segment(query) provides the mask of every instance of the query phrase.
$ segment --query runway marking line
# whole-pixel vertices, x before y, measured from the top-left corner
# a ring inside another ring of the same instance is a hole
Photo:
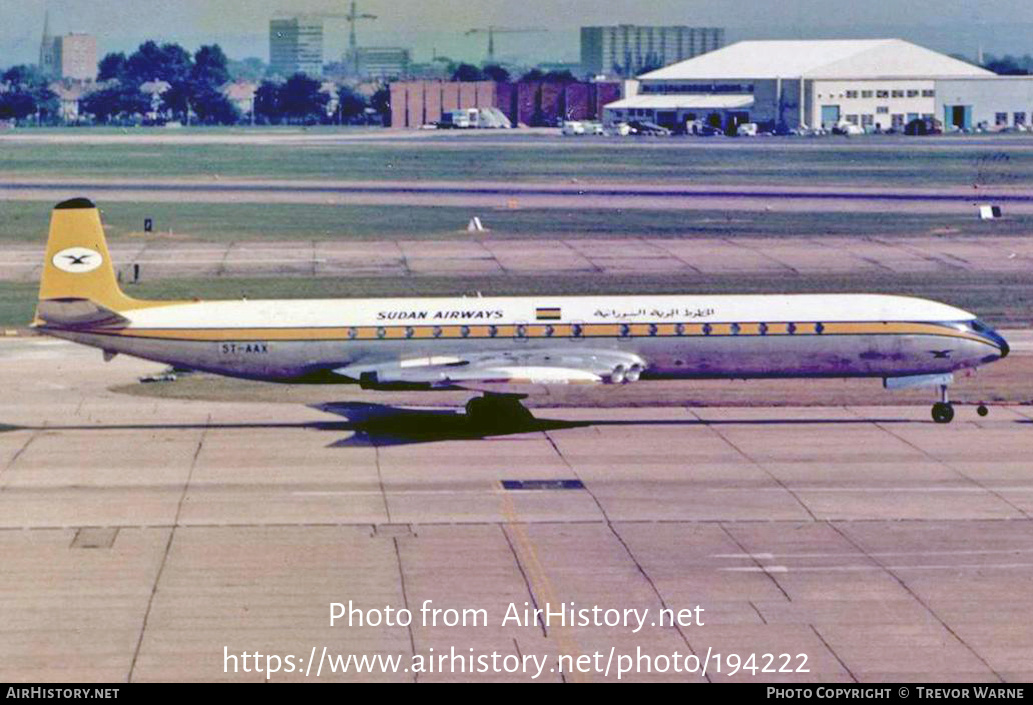
[[[719,568],[723,572],[787,573],[792,572],[852,572],[898,570],[902,571],[915,570],[1008,569],[1033,569],[1033,563],[999,563],[997,564],[953,564],[931,565],[885,565],[825,566],[816,566],[790,567],[781,565],[769,566],[748,566]]]
[[[511,493],[504,492],[501,504],[502,514],[513,535],[521,561],[527,568],[528,578],[535,592],[549,605],[560,605],[556,593],[538,557],[537,552],[524,523],[520,522]],[[559,626],[554,631],[561,653],[568,654],[576,662],[583,653],[576,641],[567,631],[567,627]],[[590,676],[575,669],[569,676],[575,682],[591,682]]]

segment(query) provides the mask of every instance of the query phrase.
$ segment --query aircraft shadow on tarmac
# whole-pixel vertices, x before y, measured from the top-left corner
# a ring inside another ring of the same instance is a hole
[[[341,421],[206,423],[96,424],[26,426],[0,423],[0,433],[29,430],[46,432],[132,430],[151,431],[161,429],[250,429],[274,431],[278,429],[308,429],[332,433],[352,434],[328,445],[335,448],[404,445],[459,440],[479,440],[492,437],[590,427],[661,426],[687,427],[736,425],[747,426],[799,426],[891,424],[913,424],[914,420],[902,418],[825,418],[786,419],[778,417],[776,408],[770,418],[728,418],[704,420],[690,416],[679,419],[588,419],[573,421],[532,418],[521,421],[509,420],[495,424],[472,425],[463,412],[453,409],[412,409],[387,405],[357,402],[332,402],[310,405],[314,409],[342,417]]]
[[[429,443],[453,440],[475,440],[501,436],[589,427],[658,426],[686,427],[712,425],[776,426],[829,425],[906,424],[914,421],[898,418],[820,418],[798,419],[770,418],[752,419],[748,418],[703,420],[688,416],[682,419],[587,419],[572,421],[531,418],[525,421],[508,420],[494,424],[476,426],[471,424],[463,412],[452,409],[411,409],[380,404],[356,402],[338,402],[310,405],[315,409],[344,417],[348,421],[341,423],[330,423],[319,425],[326,430],[352,431],[353,436],[332,443],[330,447],[383,446]]]
[[[590,426],[591,422],[575,422],[530,418],[525,420],[483,425],[471,424],[465,414],[452,409],[408,409],[379,404],[352,402],[313,404],[311,408],[345,417],[346,423],[330,424],[338,429],[353,431],[353,436],[332,443],[330,447],[380,446],[401,445],[458,440],[475,440],[499,436],[567,429]]]

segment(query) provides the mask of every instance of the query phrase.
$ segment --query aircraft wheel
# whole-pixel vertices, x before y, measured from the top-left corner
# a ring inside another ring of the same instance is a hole
[[[950,403],[938,402],[932,406],[932,418],[936,423],[945,424],[950,423],[954,417],[954,408]]]
[[[988,407],[984,404],[980,404],[977,408],[977,412],[980,417],[985,417],[988,415],[989,411]]]

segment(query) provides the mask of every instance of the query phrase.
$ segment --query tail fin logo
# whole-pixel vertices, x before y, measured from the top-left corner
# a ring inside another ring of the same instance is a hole
[[[54,255],[52,259],[53,265],[62,271],[75,274],[91,272],[99,267],[103,261],[102,255],[98,252],[88,248],[75,247],[62,250]]]

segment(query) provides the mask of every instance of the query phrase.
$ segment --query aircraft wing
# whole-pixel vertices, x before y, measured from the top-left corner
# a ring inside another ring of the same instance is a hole
[[[531,384],[535,385],[580,384],[632,381],[647,367],[646,362],[639,355],[615,351],[578,350],[546,350],[469,353],[415,357],[396,360],[354,364],[335,369],[334,373],[357,381],[365,388],[476,388],[481,385],[502,384]]]

